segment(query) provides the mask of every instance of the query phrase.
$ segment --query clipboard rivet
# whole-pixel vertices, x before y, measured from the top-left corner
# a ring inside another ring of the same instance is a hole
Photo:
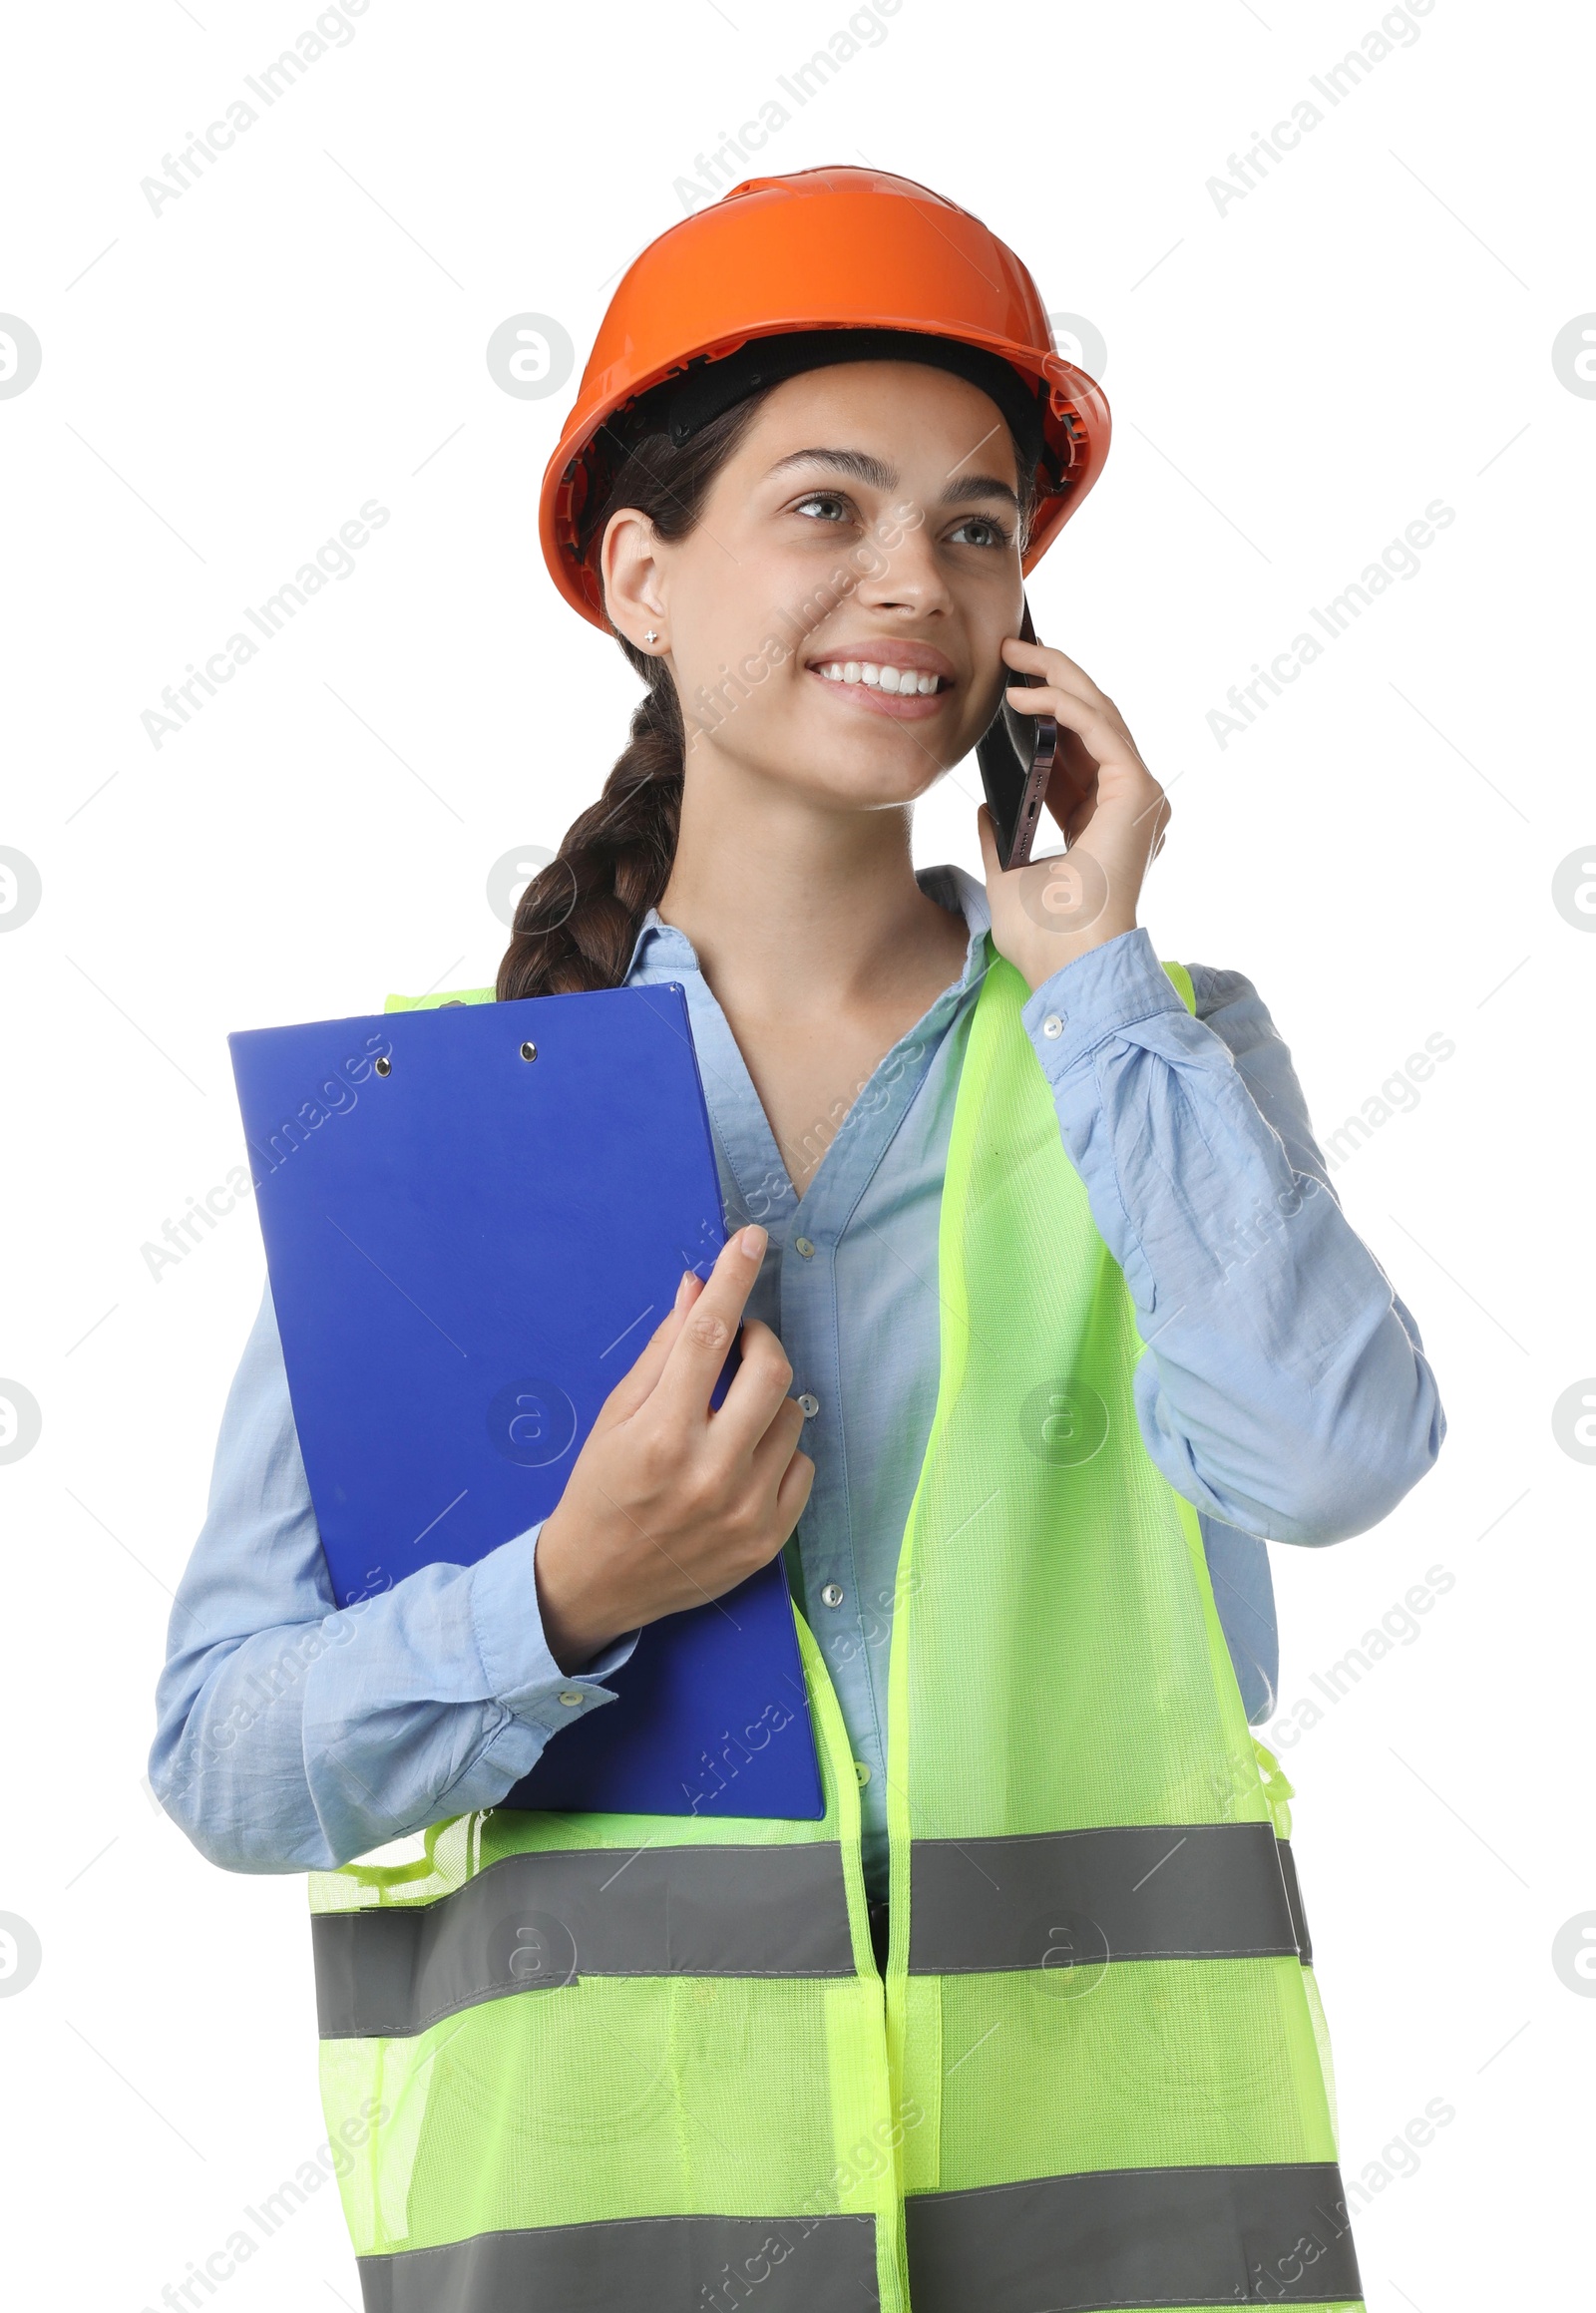
[[[375,1059],[375,1072],[379,1075],[385,1077],[391,1073],[391,1062],[386,1056]]]
[[[521,1057],[526,1061],[534,1061],[538,1057],[536,1044],[531,1041],[524,1041],[520,1047]]]

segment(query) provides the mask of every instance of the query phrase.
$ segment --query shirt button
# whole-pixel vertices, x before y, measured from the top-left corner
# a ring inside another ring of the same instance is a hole
[[[568,1707],[576,1707],[582,1705],[587,1699],[583,1692],[575,1690],[567,1690],[560,1694],[559,1700],[562,1705]]]
[[[838,1608],[843,1602],[845,1594],[841,1586],[833,1582],[825,1585],[820,1594],[822,1601],[828,1608]]]
[[[815,1251],[814,1243],[805,1237],[800,1237],[795,1240],[796,1249],[800,1256],[806,1260],[813,1258]]]
[[[796,1401],[806,1418],[811,1418],[817,1414],[820,1408],[820,1401],[812,1392],[803,1392]]]
[[[1043,1023],[1043,1033],[1048,1038],[1055,1039],[1062,1034],[1065,1023],[1065,1015],[1055,1012],[1047,1016]]]
[[[860,1786],[867,1785],[871,1777],[871,1768],[867,1762],[856,1760],[854,1764],[857,1779]]]

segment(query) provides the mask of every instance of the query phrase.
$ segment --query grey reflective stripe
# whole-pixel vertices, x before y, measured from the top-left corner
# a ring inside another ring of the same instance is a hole
[[[480,2235],[454,2245],[359,2259],[365,2313],[704,2313],[704,2307],[755,2301],[760,2313],[874,2313],[879,2306],[874,2219],[866,2215],[820,2217],[648,2217]]]
[[[1273,1830],[1269,1824],[1190,1824],[1107,1828],[996,1838],[914,1841],[911,1862],[912,1909],[909,1968],[915,1974],[950,1974],[1167,1958],[1293,1955],[1299,1948]]]
[[[1357,2304],[1363,2295],[1339,2171],[1335,2163],[1106,2171],[909,2198],[906,2205],[911,2294],[917,2313],[1102,2313],[1108,2308],[1212,2305],[1254,2301]]]
[[[1304,1966],[1312,1966],[1312,1950],[1294,1858],[1289,1840],[1280,1840],[1278,1844],[1278,1853],[1300,1957]]]
[[[584,1975],[844,1976],[855,1973],[839,1843],[822,1841],[769,1847],[696,1846],[532,1852],[503,1858],[454,1892],[430,1904],[317,1914],[312,1922],[320,2034],[324,2038],[413,2035],[462,2008],[515,1993],[559,1989]]]

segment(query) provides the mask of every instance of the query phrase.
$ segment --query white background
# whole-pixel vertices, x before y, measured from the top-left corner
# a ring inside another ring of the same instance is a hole
[[[0,1367],[43,1407],[41,1442],[0,1471],[8,1609],[2,1909],[33,1924],[43,1966],[0,2010],[12,2260],[38,2256],[29,2303],[137,2312],[220,2244],[322,2137],[303,1879],[230,1876],[202,1863],[142,1787],[171,1591],[200,1525],[221,1399],[259,1295],[263,1257],[247,1204],[157,1282],[140,1249],[241,1159],[225,1031],[377,1008],[388,990],[490,982],[506,940],[484,880],[510,848],[555,845],[619,748],[636,686],[620,655],[556,596],[536,546],[537,488],[577,382],[540,401],[500,391],[484,360],[494,326],[525,310],[557,316],[584,357],[621,266],[683,211],[677,183],[849,17],[844,3],[442,9],[384,0],[159,217],[139,188],[315,17],[312,6],[126,0],[12,21],[0,299],[43,343],[38,381],[0,406],[6,783],[0,837],[38,866],[43,904],[1,941],[8,1109]],[[1596,943],[1552,906],[1553,870],[1592,838],[1585,579],[1596,406],[1553,373],[1556,332],[1596,304],[1589,191],[1589,27],[1571,6],[1516,11],[1445,0],[1253,191],[1220,213],[1205,184],[1381,20],[1379,6],[1231,0],[1087,10],[910,0],[739,176],[865,159],[928,184],[986,218],[1031,265],[1048,305],[1100,330],[1117,435],[1104,479],[1029,583],[1037,623],[1111,691],[1177,809],[1143,906],[1159,954],[1246,970],[1290,1045],[1322,1139],[1438,1030],[1456,1052],[1336,1176],[1348,1213],[1417,1316],[1451,1423],[1436,1469],[1379,1530],[1318,1554],[1274,1547],[1288,1705],[1435,1564],[1455,1587],[1290,1753],[1302,1869],[1340,2073],[1344,2171],[1355,2178],[1432,2098],[1456,2115],[1357,2226],[1371,2305],[1445,2313],[1578,2288],[1559,2252],[1590,2155],[1581,2078],[1596,2011],[1553,1973],[1553,1933],[1596,1902],[1586,1820],[1592,1469],[1558,1448],[1550,1408],[1596,1365],[1591,1313],[1589,1034]],[[139,719],[372,497],[392,511],[356,564],[159,750]],[[1223,750],[1204,719],[1437,497],[1457,518],[1402,580]],[[220,2288],[229,2311],[356,2302],[355,2269],[330,2185]],[[918,856],[976,865],[972,758],[921,809]]]

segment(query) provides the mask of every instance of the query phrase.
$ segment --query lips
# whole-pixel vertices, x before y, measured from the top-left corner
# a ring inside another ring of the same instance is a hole
[[[806,669],[837,695],[839,702],[903,720],[918,720],[935,713],[957,680],[952,663],[931,645],[906,641],[863,641],[853,644],[840,644],[814,654]]]
[[[957,678],[953,662],[934,645],[916,640],[863,637],[815,648],[807,662],[811,668],[833,664],[855,663],[880,668],[891,666],[901,672],[930,673],[940,677],[940,687],[952,684]]]

